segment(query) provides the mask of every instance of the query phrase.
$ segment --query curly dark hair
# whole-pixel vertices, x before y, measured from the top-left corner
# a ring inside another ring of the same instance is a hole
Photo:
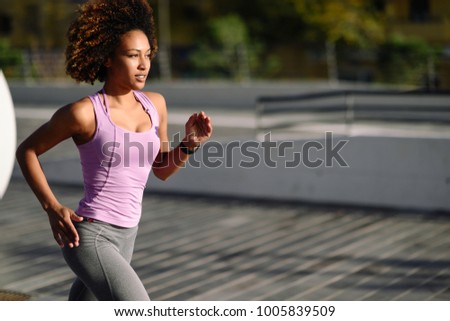
[[[93,84],[96,80],[105,81],[106,75],[106,68],[104,64],[107,58],[111,56],[119,44],[121,36],[126,33],[133,30],[140,30],[144,32],[148,38],[151,48],[151,59],[153,59],[157,51],[157,41],[155,35],[155,30],[152,9],[146,0],[92,0],[79,6],[79,15],[71,25],[67,33],[69,43],[66,49],[66,73],[79,82],[85,82]]]

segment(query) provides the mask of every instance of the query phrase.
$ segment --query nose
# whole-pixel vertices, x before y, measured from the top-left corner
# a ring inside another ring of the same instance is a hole
[[[140,57],[139,62],[138,69],[141,70],[146,70],[147,68],[147,61],[146,57]]]

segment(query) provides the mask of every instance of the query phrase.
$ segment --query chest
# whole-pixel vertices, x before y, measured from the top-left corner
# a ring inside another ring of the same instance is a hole
[[[117,126],[127,131],[134,132],[144,132],[149,131],[152,127],[152,121],[150,115],[144,110],[143,106],[139,104],[125,109],[123,108],[116,108],[112,105],[109,110],[111,121]]]

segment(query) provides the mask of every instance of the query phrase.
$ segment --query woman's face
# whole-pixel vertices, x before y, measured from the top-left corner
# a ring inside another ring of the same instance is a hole
[[[140,30],[133,30],[124,34],[121,38],[120,44],[116,49],[112,57],[108,58],[106,63],[107,71],[107,76],[106,81],[109,83],[113,83],[125,89],[140,90],[144,87],[151,65],[150,57],[151,49],[147,36]]]

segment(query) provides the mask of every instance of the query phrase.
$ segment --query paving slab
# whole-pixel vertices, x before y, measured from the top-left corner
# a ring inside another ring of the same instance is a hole
[[[132,263],[153,300],[401,300],[450,300],[450,217],[446,215],[432,215],[419,212],[278,202],[165,194],[146,192],[143,203],[143,214]],[[25,182],[14,178],[0,204],[0,298],[28,298],[32,300],[66,300],[74,275],[65,264],[60,251],[51,234],[47,218]],[[60,201],[74,208],[83,192],[79,186],[54,185],[54,190]]]
[[[450,300],[450,215],[409,210],[355,207],[295,202],[288,202],[157,192],[150,190],[144,194],[143,214],[132,263],[153,300]],[[74,275],[65,264],[59,249],[52,237],[46,216],[16,168],[16,173],[0,205],[0,299],[66,300]],[[216,112],[220,121],[215,132],[217,140],[222,141],[245,137],[255,137],[254,119],[251,113],[235,111],[231,113]],[[42,108],[36,113],[24,106],[18,106],[18,143],[47,119],[55,107]],[[53,189],[62,203],[75,208],[83,192],[81,186],[52,183]],[[78,156],[72,142],[66,141],[43,157],[43,162],[75,160]],[[182,128],[182,120],[195,106],[176,112],[169,130],[173,135]]]

